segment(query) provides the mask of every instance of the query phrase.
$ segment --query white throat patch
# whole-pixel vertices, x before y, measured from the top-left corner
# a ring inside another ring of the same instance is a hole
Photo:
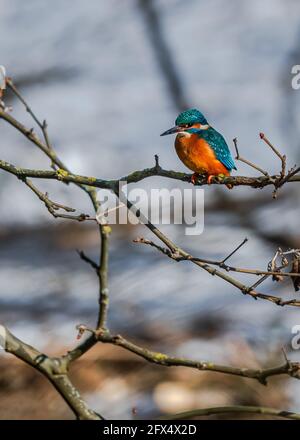
[[[186,137],[190,137],[191,135],[192,134],[185,131],[180,131],[179,133],[178,131],[178,135],[181,137],[183,136]]]

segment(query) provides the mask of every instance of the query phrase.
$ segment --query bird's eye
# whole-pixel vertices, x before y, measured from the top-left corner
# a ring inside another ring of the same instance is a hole
[[[194,124],[191,123],[187,123],[189,124],[182,124],[181,127],[184,128],[188,128],[192,126]]]

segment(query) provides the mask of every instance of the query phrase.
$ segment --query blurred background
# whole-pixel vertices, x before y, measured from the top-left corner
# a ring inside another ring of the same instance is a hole
[[[117,178],[132,171],[153,166],[155,154],[159,154],[161,167],[186,171],[175,154],[171,137],[160,138],[159,134],[172,126],[177,115],[184,108],[194,106],[200,109],[215,128],[222,132],[232,149],[232,138],[238,137],[240,154],[272,173],[277,173],[281,164],[257,135],[262,130],[287,158],[290,167],[299,162],[300,92],[291,88],[291,67],[300,63],[300,3],[296,0],[271,0],[244,2],[237,0],[132,0],[88,1],[0,0],[0,61],[39,117],[48,121],[51,140],[58,154],[74,172],[104,178]],[[247,298],[230,286],[187,263],[177,264],[151,249],[131,242],[137,236],[151,237],[146,230],[138,226],[114,226],[111,238],[109,324],[111,329],[149,348],[175,355],[244,367],[271,366],[283,362],[281,347],[285,347],[291,359],[299,360],[299,353],[290,349],[291,327],[300,323],[299,310]],[[50,354],[62,354],[76,343],[76,323],[94,325],[97,313],[97,279],[92,269],[78,258],[77,248],[96,258],[99,244],[96,227],[89,222],[81,223],[53,219],[39,200],[20,181],[4,172],[0,172],[0,320],[17,336]],[[117,347],[98,345],[73,366],[72,378],[92,407],[108,418],[148,417],[200,407],[231,404],[263,405],[300,411],[300,384],[293,379],[272,378],[267,389],[254,381],[180,368],[155,367]],[[183,226],[162,226],[162,230],[194,255],[220,260],[247,236],[250,241],[230,260],[233,265],[264,269],[277,248],[300,247],[299,222],[299,187],[293,184],[284,186],[275,202],[272,198],[272,190],[205,188],[205,230],[201,236],[185,237]],[[0,418],[73,418],[72,414],[46,380],[14,357],[0,352]],[[0,158],[21,167],[48,168],[50,163],[43,154],[14,129],[0,120]],[[79,212],[93,213],[87,197],[74,186],[38,181],[39,189],[49,192],[51,199],[78,208]],[[261,291],[277,294],[287,299],[297,296],[287,279],[278,285],[269,281],[261,286]],[[190,184],[153,177],[142,182],[142,188],[188,188]],[[7,100],[13,107],[13,115],[31,128],[32,122],[20,104],[8,95]],[[238,162],[238,174],[255,175],[254,170]],[[247,283],[254,282],[253,278],[239,276]]]

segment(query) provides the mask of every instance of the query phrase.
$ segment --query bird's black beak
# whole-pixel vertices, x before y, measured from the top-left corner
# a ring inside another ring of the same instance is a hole
[[[178,126],[174,126],[176,127],[173,127],[170,129],[162,133],[160,136],[163,136],[177,133],[178,132],[181,130],[182,130],[182,128]]]

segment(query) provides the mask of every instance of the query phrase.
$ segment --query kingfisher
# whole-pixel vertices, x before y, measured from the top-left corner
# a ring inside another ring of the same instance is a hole
[[[191,182],[195,184],[200,174],[207,174],[207,183],[210,184],[215,176],[229,176],[232,170],[236,170],[236,166],[232,157],[228,146],[223,136],[210,125],[202,113],[196,109],[187,109],[178,115],[175,122],[175,126],[160,135],[163,136],[177,133],[175,141],[175,147],[177,154],[182,162],[190,169],[194,172],[191,178]]]

